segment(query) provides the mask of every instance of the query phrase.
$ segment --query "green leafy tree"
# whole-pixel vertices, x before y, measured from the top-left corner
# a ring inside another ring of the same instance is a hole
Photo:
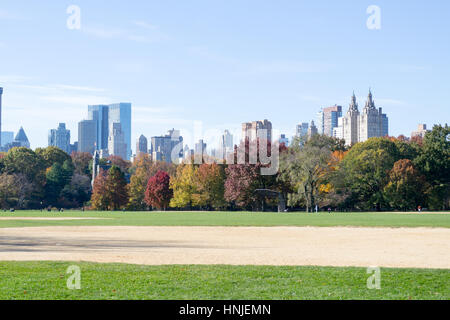
[[[55,162],[51,167],[47,169],[46,174],[46,182],[45,189],[46,199],[50,205],[56,206],[60,204],[61,193],[65,186],[70,183],[73,173],[74,168],[70,159],[63,162],[62,166],[59,162]]]
[[[37,183],[43,183],[44,179],[45,161],[38,155],[30,149],[23,147],[11,148],[3,159],[4,171],[11,174],[11,173],[24,174],[29,181]]]
[[[444,126],[438,125],[434,126],[431,132],[428,132],[423,140],[423,146],[420,155],[415,159],[414,163],[419,170],[424,174],[430,186],[428,193],[429,197],[428,201],[431,209],[444,210],[450,208],[450,128],[447,124]]]
[[[394,142],[386,138],[371,138],[365,142],[359,143],[352,147],[348,153],[339,165],[339,171],[336,177],[336,185],[347,189],[351,192],[350,201],[350,205],[360,209],[370,209],[377,208],[378,210],[387,205],[385,200],[383,191],[389,179],[389,173],[399,156],[399,152]]]
[[[57,147],[53,146],[50,146],[46,148],[36,148],[35,153],[43,159],[45,167],[47,168],[52,166],[53,164],[58,163],[62,165],[65,161],[71,161],[71,157],[65,152]]]

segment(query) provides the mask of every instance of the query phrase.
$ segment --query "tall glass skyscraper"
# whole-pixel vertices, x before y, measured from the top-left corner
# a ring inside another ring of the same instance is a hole
[[[49,132],[48,145],[51,146],[55,146],[59,148],[69,154],[71,154],[70,135],[70,130],[67,130],[66,127],[65,123],[60,123],[57,129],[51,129]]]
[[[108,115],[109,129],[110,132],[113,127],[113,123],[121,123],[121,129],[124,135],[124,141],[126,145],[126,151],[127,149],[126,156],[128,161],[130,159],[132,154],[131,149],[131,103],[120,103],[114,104],[109,105],[109,113]]]
[[[96,150],[108,149],[109,124],[108,116],[109,112],[109,105],[88,105],[88,120],[92,120],[96,121],[97,125],[97,131]]]

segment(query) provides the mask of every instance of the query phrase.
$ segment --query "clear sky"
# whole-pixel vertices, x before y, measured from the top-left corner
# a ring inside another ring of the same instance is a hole
[[[48,130],[64,121],[71,131],[72,142],[77,139],[77,122],[87,117],[87,104],[129,102],[133,103],[132,136],[132,149],[139,134],[149,137],[163,134],[172,127],[180,129],[188,142],[192,136],[195,121],[201,121],[206,140],[211,140],[212,130],[238,130],[242,122],[267,118],[272,121],[274,128],[291,136],[297,123],[315,120],[317,111],[322,107],[339,104],[347,110],[353,89],[362,109],[370,86],[377,106],[382,107],[389,117],[391,135],[410,134],[419,123],[449,123],[450,63],[450,0],[425,1],[343,0],[338,1],[264,0],[179,0],[113,1],[89,0],[55,1],[3,0],[0,4],[0,86],[4,86],[3,131],[17,131],[23,125],[33,148],[47,145]],[[81,8],[81,30],[67,29],[67,8],[73,4]],[[366,11],[369,5],[377,5],[381,10],[381,30],[369,30],[365,24],[370,15]]]

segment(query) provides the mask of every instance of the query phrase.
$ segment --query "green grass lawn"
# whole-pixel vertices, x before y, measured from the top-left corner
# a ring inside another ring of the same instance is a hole
[[[13,213],[0,211],[0,217],[86,217],[107,218],[100,220],[45,221],[17,220],[0,220],[0,228],[5,227],[61,226],[324,226],[360,226],[383,227],[450,227],[450,214],[405,214],[377,212],[345,213],[325,213],[311,214],[303,213],[233,212],[176,212],[172,211],[164,212],[126,212],[66,211],[62,213],[55,212],[25,211],[17,211]]]
[[[381,269],[381,290],[368,290],[366,284],[368,276],[365,268],[307,267],[239,266],[147,266],[120,264],[106,264],[63,262],[0,262],[0,299],[157,299],[271,299],[446,299],[450,299],[450,270],[414,269]],[[69,290],[66,285],[69,275],[65,272],[70,265],[78,265],[81,270],[81,290]]]

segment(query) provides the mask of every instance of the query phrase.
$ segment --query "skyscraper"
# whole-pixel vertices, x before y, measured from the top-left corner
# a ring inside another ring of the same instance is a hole
[[[18,142],[22,148],[23,147],[30,148],[30,144],[26,134],[23,128],[24,127],[21,127],[16,136],[14,140],[14,142]]]
[[[88,120],[92,120],[96,121],[97,125],[97,135],[96,148],[97,150],[108,149],[108,138],[110,130],[109,125],[109,116],[108,118],[109,110],[109,105],[88,105]]]
[[[359,122],[359,142],[363,142],[373,137],[381,137],[388,134],[387,124],[388,122],[387,116],[382,114],[382,108],[376,109],[374,101],[370,89],[369,92],[365,107],[360,115]],[[382,127],[384,123],[385,128]]]
[[[1,147],[3,147],[10,143],[12,143],[14,140],[14,132],[6,131],[5,132],[1,132]]]
[[[67,130],[66,127],[65,123],[59,123],[59,125],[57,129],[51,129],[49,133],[48,141],[48,145],[57,147],[69,154],[71,153],[70,136],[70,130]]]
[[[426,133],[430,131],[431,130],[427,130],[427,125],[425,124],[419,124],[418,127],[417,131],[413,131],[411,134],[411,137],[415,137],[419,136],[423,138],[425,137]]]
[[[311,121],[311,123],[308,129],[308,135],[307,133],[308,139],[311,139],[313,136],[318,134],[318,130],[316,126],[315,125],[314,121]]]
[[[319,113],[319,117],[318,115],[319,121],[317,128],[318,126],[318,132],[319,134],[323,134],[329,136],[333,136],[333,129],[337,127],[338,125],[338,118],[342,116],[342,107],[337,105],[332,106],[327,108],[323,108]]]
[[[318,130],[318,134],[324,134],[324,111],[323,109],[319,111],[317,115],[317,126],[316,126]]]
[[[23,147],[30,148],[30,143],[24,130],[22,126],[16,135],[13,141],[4,145],[4,147],[0,148],[3,150],[2,151],[6,152],[12,148],[17,147]]]
[[[208,144],[204,143],[203,139],[200,139],[198,143],[195,144],[194,153],[194,155],[201,155],[206,154],[206,151],[207,145]]]
[[[345,141],[346,145],[353,145],[359,141],[359,112],[355,94],[353,93],[351,102],[348,110],[346,114],[343,118],[342,124],[343,126],[343,137]]]
[[[220,145],[220,150],[216,151],[215,157],[222,159],[225,159],[227,154],[233,152],[234,148],[233,141],[233,135],[227,130],[225,130],[224,133],[221,138]]]
[[[297,125],[296,128],[296,136],[299,137],[303,137],[307,136],[308,133],[309,123],[305,122],[302,123]]]
[[[124,141],[124,134],[122,130],[121,123],[117,122],[116,122],[112,124],[109,135],[108,142],[108,151],[109,155],[117,156],[120,157],[125,160],[127,155],[127,147],[125,142]]]
[[[251,141],[255,141],[257,138],[262,139],[269,141],[272,141],[272,123],[266,119],[261,121],[255,121],[242,124],[242,139],[244,142],[247,137]],[[264,131],[261,130],[266,130]]]
[[[387,115],[382,113],[382,108],[376,108],[371,91],[369,89],[369,94],[364,108],[360,114],[355,95],[353,92],[352,100],[350,104],[349,109],[346,114],[342,119],[342,135],[346,145],[351,145],[359,142],[363,142],[373,137],[381,137],[389,135],[388,120]],[[338,137],[339,131],[341,130],[335,130],[335,136]]]
[[[175,147],[179,150],[178,157],[183,158],[183,138],[180,134],[179,130],[172,129],[168,131],[168,134],[164,136],[156,136],[151,138],[151,152],[153,160],[161,161],[172,162],[172,152]]]
[[[121,123],[121,130],[124,136],[124,142],[126,145],[126,160],[129,160],[131,156],[131,103],[120,103],[114,104],[109,105],[109,112],[108,116],[109,122],[109,127],[110,133],[113,123]]]
[[[137,156],[141,154],[148,154],[148,142],[147,138],[143,135],[141,135],[138,139],[136,145],[136,156]]]
[[[283,144],[287,147],[289,146],[289,140],[286,136],[285,134],[281,134],[279,139],[279,143],[280,145]]]
[[[94,120],[83,120],[78,123],[78,152],[88,152],[93,154],[94,150],[96,150],[97,136],[97,122]]]

